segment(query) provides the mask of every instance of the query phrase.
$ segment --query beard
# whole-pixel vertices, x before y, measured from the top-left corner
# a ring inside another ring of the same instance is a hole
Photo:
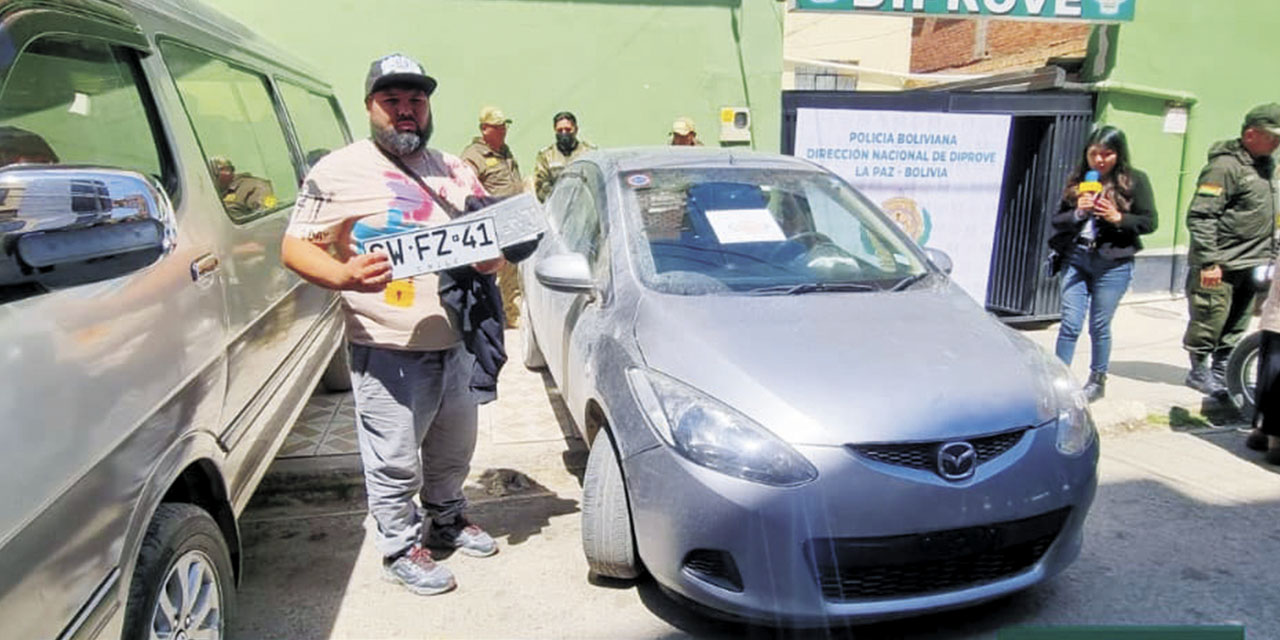
[[[379,127],[371,122],[371,132],[377,144],[389,152],[397,156],[402,157],[410,155],[425,147],[433,133],[433,119],[429,118],[426,125],[413,131],[397,131],[395,121],[386,127]]]

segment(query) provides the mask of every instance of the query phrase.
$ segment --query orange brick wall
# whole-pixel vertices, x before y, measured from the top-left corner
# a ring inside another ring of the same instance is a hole
[[[985,55],[975,55],[975,39],[978,21],[971,19],[916,18],[913,23],[911,72],[924,73],[946,70],[1006,70],[1036,68],[1043,65],[1048,57],[1084,55],[1091,30],[1091,24],[1057,24],[1045,22],[994,20],[987,21]]]

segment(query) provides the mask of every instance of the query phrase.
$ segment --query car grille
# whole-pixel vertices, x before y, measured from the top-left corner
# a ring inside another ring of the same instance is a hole
[[[847,445],[849,449],[858,455],[882,463],[924,470],[936,470],[938,449],[945,444],[959,440],[942,441],[915,443],[887,444]],[[1022,438],[1028,429],[1023,428],[1013,431],[967,440],[976,449],[978,466],[987,462],[1013,448]]]
[[[812,539],[807,546],[824,598],[831,601],[842,601],[922,595],[971,587],[998,581],[1018,574],[1032,567],[1045,553],[1062,530],[1070,514],[1069,507],[1031,518],[983,526],[911,535],[873,538]]]

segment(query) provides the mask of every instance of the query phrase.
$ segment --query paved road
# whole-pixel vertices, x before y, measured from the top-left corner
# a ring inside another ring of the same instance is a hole
[[[469,490],[475,501],[473,516],[501,541],[502,553],[484,560],[457,555],[446,560],[458,577],[460,589],[448,595],[422,599],[381,581],[361,495],[271,494],[244,514],[245,571],[234,638],[681,638],[686,637],[993,638],[998,629],[1012,625],[1153,623],[1246,625],[1251,639],[1280,638],[1280,619],[1273,595],[1280,568],[1280,474],[1241,446],[1241,436],[1232,429],[1203,428],[1182,432],[1168,426],[1104,433],[1100,492],[1088,522],[1086,546],[1080,560],[1058,579],[1024,593],[975,608],[881,625],[799,632],[726,624],[702,617],[668,600],[650,579],[631,583],[591,583],[579,544],[580,477],[586,458],[580,441],[566,436],[568,425],[548,380],[512,365],[503,374],[503,399],[482,411],[482,431]]]

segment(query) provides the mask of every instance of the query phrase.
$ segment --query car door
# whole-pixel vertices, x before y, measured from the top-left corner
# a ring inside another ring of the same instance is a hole
[[[0,580],[0,636],[16,638],[55,638],[89,602],[117,597],[125,539],[136,502],[161,453],[190,431],[216,423],[225,381],[222,352],[226,330],[221,271],[203,268],[202,256],[213,254],[214,225],[193,202],[185,186],[189,177],[175,157],[184,139],[161,114],[154,89],[150,48],[122,11],[100,25],[86,13],[64,14],[51,5],[0,17],[0,127],[23,136],[46,153],[4,159],[9,162],[120,168],[152,177],[174,202],[177,225],[170,251],[155,263],[118,278],[44,291],[0,291],[0,417]]]
[[[549,369],[576,418],[581,419],[581,397],[586,386],[582,335],[578,330],[585,311],[588,318],[594,318],[600,302],[600,291],[593,294],[558,292],[538,284],[532,302],[537,308],[530,311],[536,315],[537,336]],[[561,175],[549,203],[551,211],[550,244],[539,252],[540,258],[566,252],[583,254],[599,278],[601,261],[607,254],[602,241],[600,208],[597,203],[603,197],[599,171],[590,163],[580,163]]]
[[[236,502],[255,459],[269,451],[286,425],[263,425],[258,418],[287,376],[290,354],[333,301],[331,293],[305,284],[282,264],[278,253],[303,170],[300,153],[294,153],[284,115],[285,109],[269,76],[253,67],[188,44],[165,40],[159,46],[199,141],[214,199],[207,206],[220,212],[221,261],[227,276],[227,314],[231,338],[227,346],[228,378],[221,441],[230,452],[227,471]],[[339,136],[322,143],[329,148],[344,144],[340,129],[333,129]]]
[[[560,391],[579,425],[584,425],[584,410],[593,391],[597,362],[594,351],[605,328],[605,315],[612,302],[611,251],[608,236],[608,201],[603,177],[596,165],[585,162],[581,168],[582,187],[570,205],[569,214],[562,232],[569,249],[586,256],[596,287],[594,295],[579,294],[570,301],[564,317],[564,383]]]

